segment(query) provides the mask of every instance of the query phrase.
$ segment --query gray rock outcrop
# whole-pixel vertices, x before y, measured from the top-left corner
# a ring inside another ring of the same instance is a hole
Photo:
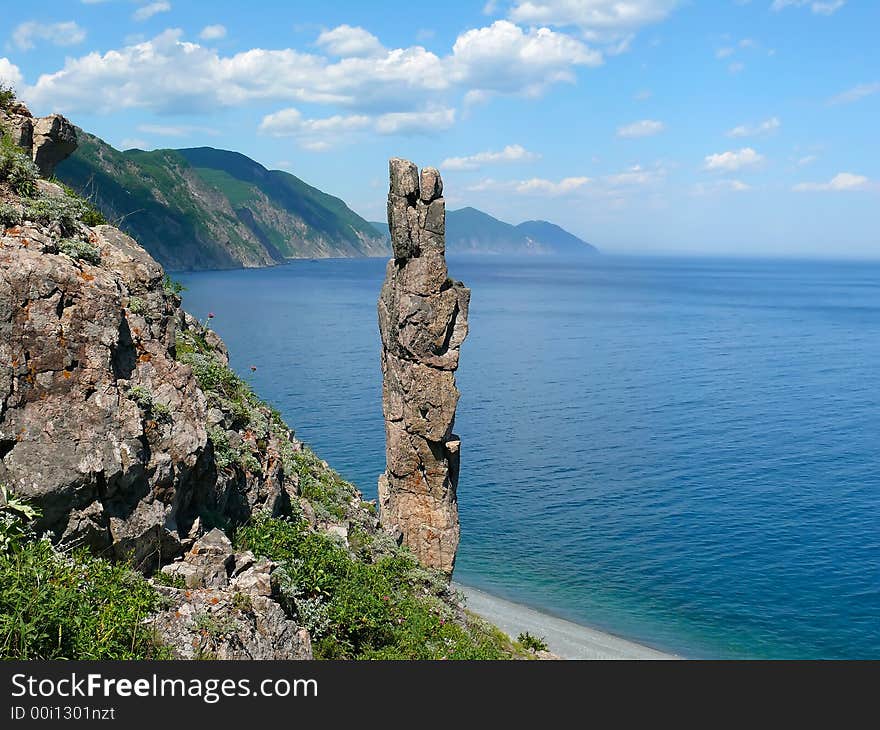
[[[62,115],[54,114],[40,118],[33,118],[29,110],[23,104],[15,103],[8,110],[0,111],[0,126],[7,130],[13,140],[18,146],[27,151],[38,168],[43,178],[50,178],[58,164],[72,154],[77,149],[77,138],[75,126]]]
[[[182,559],[164,567],[161,572],[182,587],[156,586],[172,605],[148,619],[162,645],[169,648],[174,659],[269,660],[313,659],[309,632],[288,618],[280,604],[273,599],[271,574],[277,566],[264,558],[258,559],[249,551],[236,553],[226,535],[218,529],[213,529],[196,542]]]
[[[432,167],[421,171],[411,162],[395,158],[390,161],[390,189],[388,199],[388,219],[394,258],[389,262],[378,305],[379,326],[382,340],[383,402],[386,434],[386,471],[379,479],[380,513],[384,529],[399,533],[403,542],[426,565],[452,574],[460,534],[457,503],[460,441],[452,432],[459,393],[453,375],[458,366],[460,348],[468,332],[469,289],[448,277],[445,255],[445,205],[441,175]]]

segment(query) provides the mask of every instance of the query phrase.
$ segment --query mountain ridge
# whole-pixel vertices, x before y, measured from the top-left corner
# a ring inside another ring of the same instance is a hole
[[[312,258],[384,255],[388,247],[369,224],[340,199],[316,189],[290,173],[266,168],[241,153],[207,147],[145,151],[136,149],[119,151],[96,136],[77,129],[81,146],[55,171],[58,179],[89,199],[107,218],[135,237],[168,269],[183,270],[262,267],[280,264],[292,258]]]

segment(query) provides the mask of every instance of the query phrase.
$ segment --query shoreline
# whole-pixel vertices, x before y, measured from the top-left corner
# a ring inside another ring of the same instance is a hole
[[[452,586],[466,597],[466,608],[495,625],[514,639],[523,631],[544,639],[550,652],[564,660],[677,660],[683,657],[662,652],[608,633],[547,614],[532,608],[498,597],[475,588],[454,582]]]

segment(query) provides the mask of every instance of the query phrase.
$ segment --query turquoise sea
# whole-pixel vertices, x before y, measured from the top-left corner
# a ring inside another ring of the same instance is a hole
[[[456,580],[575,621],[689,657],[880,658],[880,263],[600,257],[576,261],[542,258],[451,258],[450,274],[472,288],[471,327],[458,374],[461,397],[456,428],[463,442],[459,497],[463,535]],[[371,498],[385,463],[376,303],[384,271],[383,259],[299,261],[275,269],[177,274],[187,288],[183,305],[202,319],[214,312],[212,324],[230,346],[233,367],[282,412],[304,440]]]

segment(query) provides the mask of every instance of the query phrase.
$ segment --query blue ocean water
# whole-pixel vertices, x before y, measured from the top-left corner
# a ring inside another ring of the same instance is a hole
[[[462,535],[457,580],[542,610],[689,657],[880,658],[880,264],[702,259],[621,258],[602,256],[578,262],[543,259],[451,259],[450,273],[472,287],[471,327],[458,374],[461,397],[456,430],[464,441],[459,497]],[[216,313],[212,324],[230,346],[233,366],[298,429],[296,433],[371,498],[385,463],[376,307],[385,261],[369,260],[298,261],[275,269],[182,274],[185,307],[198,316]]]

